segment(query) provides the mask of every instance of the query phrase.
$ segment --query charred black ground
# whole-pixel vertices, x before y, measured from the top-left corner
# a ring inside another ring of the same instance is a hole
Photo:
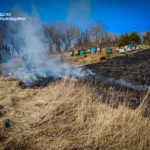
[[[113,78],[117,80],[119,79],[123,79],[124,81],[142,86],[146,85],[150,85],[150,49],[146,49],[148,50],[138,52],[134,54],[118,57],[111,59],[99,63],[88,65],[87,64],[86,68],[91,69],[97,76],[100,75],[107,77]],[[131,88],[123,87],[116,85],[111,84],[112,88],[115,91],[112,93],[115,93],[116,100],[115,104],[112,105],[117,106],[119,105],[117,104],[123,103],[125,99],[126,101],[126,106],[127,104],[130,108],[134,108],[138,107],[147,91],[148,90],[140,91]],[[102,83],[97,80],[97,82],[94,81],[95,84],[98,92],[102,95],[102,94],[106,97],[106,96],[110,97],[112,96],[107,93],[108,92],[110,85],[106,84],[108,83],[103,83],[103,88],[99,85],[102,84]],[[108,99],[107,103],[110,103],[111,98],[107,98]],[[106,94],[104,94],[104,91],[106,91]],[[106,100],[106,98],[103,98],[104,99]]]
[[[125,87],[111,83],[107,83],[101,80],[99,80],[95,77],[101,75],[105,77],[109,77],[118,80],[118,79],[122,79],[127,82],[134,84],[141,85],[139,86],[149,85],[150,81],[150,49],[147,50],[138,52],[134,54],[120,57],[118,57],[111,59],[98,63],[85,66],[87,70],[88,69],[93,70],[91,71],[95,73],[95,76],[91,76],[84,78],[79,79],[75,84],[80,87],[81,83],[90,83],[91,86],[96,87],[96,89],[99,94],[99,95],[103,95],[104,102],[113,105],[113,107],[117,107],[120,104],[124,103],[129,106],[129,107],[134,109],[134,108],[138,107],[147,91],[148,90],[142,90],[144,91],[134,89],[127,87]],[[23,88],[39,88],[47,86],[50,82],[53,82],[61,80],[61,78],[49,77],[45,78],[39,78],[36,82],[32,82],[28,84],[21,82],[18,84]],[[115,98],[115,102],[111,102],[111,96],[112,98],[111,92]]]
[[[130,83],[139,85],[143,86],[148,85],[150,84],[150,49],[146,49],[148,50],[138,52],[134,54],[118,57],[104,61],[99,63],[88,65],[84,66],[88,69],[92,70],[93,73],[95,73],[95,76],[90,76],[85,78],[87,79],[82,78],[82,80],[93,82],[94,82],[94,84],[98,83],[99,85],[99,81],[96,78],[96,76],[100,76],[113,78],[117,80],[118,79],[122,79],[127,82]],[[60,80],[61,78],[50,77],[42,78],[39,77],[38,81],[27,84],[28,85],[31,87],[36,87],[40,86],[42,87],[47,86],[47,84],[54,80]]]
[[[48,77],[39,77],[38,80],[32,82],[26,83],[22,81],[19,81],[19,86],[22,88],[39,88],[46,87],[49,83],[58,81],[62,79],[62,78]]]
[[[146,49],[148,50],[141,51],[134,54],[118,57],[111,59],[98,63],[85,66],[87,67],[87,68],[92,70],[94,73],[104,75],[102,76],[111,77],[117,79],[122,79],[128,82],[135,84],[143,85],[147,85],[150,84],[150,49]]]

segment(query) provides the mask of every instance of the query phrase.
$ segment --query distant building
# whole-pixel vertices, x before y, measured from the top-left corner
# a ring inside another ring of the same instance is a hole
[[[98,50],[96,48],[92,48],[92,52],[96,52]]]
[[[84,50],[80,50],[80,54],[86,54],[85,50],[83,49]]]
[[[119,51],[121,53],[125,53],[126,51],[126,49],[124,48],[120,48]]]
[[[112,49],[106,49],[106,53],[108,54],[112,54]]]

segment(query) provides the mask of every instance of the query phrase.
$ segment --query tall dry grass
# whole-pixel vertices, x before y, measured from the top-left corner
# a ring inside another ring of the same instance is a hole
[[[5,138],[4,142],[0,142],[0,149],[7,149],[22,150],[26,149],[33,150],[61,150],[65,149],[67,150],[72,149],[99,150],[146,150],[150,149],[150,118],[145,118],[141,115],[145,102],[141,106],[134,110],[127,108],[122,105],[115,109],[106,104],[102,104],[102,96],[97,94],[94,89],[90,85],[84,84],[80,86],[73,82],[67,82],[63,80],[58,82],[51,83],[47,87],[39,89],[21,89],[18,85],[17,81],[8,82],[6,78],[0,78],[0,105],[5,106],[0,110],[2,114],[0,118],[0,136]],[[13,121],[14,125],[9,128],[4,128],[4,122],[7,118]],[[147,95],[144,100],[147,101],[148,97]]]

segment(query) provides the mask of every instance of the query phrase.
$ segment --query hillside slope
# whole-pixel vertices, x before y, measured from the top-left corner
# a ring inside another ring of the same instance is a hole
[[[8,82],[6,78],[1,77],[0,80],[0,149],[13,149],[17,150],[30,149],[37,150],[45,149],[43,150],[82,149],[89,149],[114,150],[118,149],[137,150],[150,149],[150,118],[145,118],[141,115],[144,105],[141,104],[137,109],[133,110],[123,106],[116,109],[113,108],[108,105],[102,103],[101,95],[98,95],[90,85],[77,86],[74,82],[67,82],[63,80],[58,82],[54,82],[50,84],[47,87],[39,89],[21,89],[18,85],[18,81],[10,81]],[[14,123],[11,127],[6,128],[4,123],[8,118]],[[146,94],[145,99],[146,101],[147,99]],[[112,100],[113,98],[113,92],[112,94]]]

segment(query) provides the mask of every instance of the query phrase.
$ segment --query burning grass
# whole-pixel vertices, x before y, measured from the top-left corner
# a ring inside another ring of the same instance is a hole
[[[18,81],[10,81],[8,82],[6,78],[0,77],[0,110],[1,114],[0,119],[0,149],[22,149],[42,149],[47,150],[51,149],[55,150],[62,149],[101,149],[114,150],[118,149],[137,150],[150,149],[150,118],[144,118],[142,114],[145,103],[143,103],[135,110],[130,109],[122,105],[115,109],[106,104],[102,103],[103,99],[102,98],[103,96],[96,93],[94,88],[90,85],[86,84],[80,86],[73,82],[67,82],[64,80],[53,82],[44,88],[32,89],[21,89],[18,85]],[[14,125],[8,128],[4,127],[4,122],[8,119],[13,120]],[[147,94],[144,101],[148,102],[149,95]]]

